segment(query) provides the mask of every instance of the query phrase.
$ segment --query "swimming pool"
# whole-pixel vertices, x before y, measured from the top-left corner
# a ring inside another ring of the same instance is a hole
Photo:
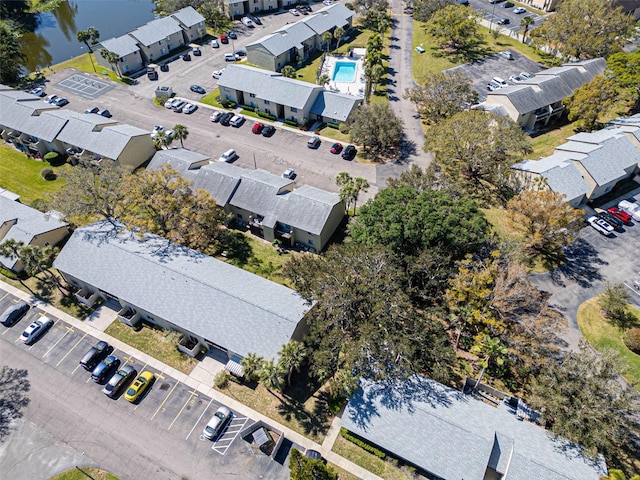
[[[356,73],[356,63],[349,61],[338,61],[335,65],[332,77],[332,81],[337,82],[341,82],[345,83],[354,82]]]

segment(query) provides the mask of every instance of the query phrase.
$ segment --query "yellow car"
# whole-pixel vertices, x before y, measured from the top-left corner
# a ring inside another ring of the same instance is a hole
[[[150,385],[155,378],[154,374],[148,371],[142,372],[130,386],[125,393],[124,398],[130,402],[135,402],[146,390]]]

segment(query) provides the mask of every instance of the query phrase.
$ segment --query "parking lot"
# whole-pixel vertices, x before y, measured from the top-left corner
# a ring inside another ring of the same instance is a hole
[[[38,308],[33,306],[17,324],[10,328],[0,325],[3,348],[18,349],[46,365],[29,371],[30,383],[36,383],[41,375],[49,381],[52,377],[60,377],[56,384],[65,383],[62,401],[70,406],[75,398],[80,402],[74,413],[80,414],[81,409],[88,408],[99,424],[114,423],[104,432],[111,437],[128,436],[132,433],[148,431],[149,436],[162,439],[167,448],[193,455],[193,459],[183,458],[184,464],[191,464],[201,470],[204,464],[208,467],[226,464],[232,466],[237,477],[252,478],[255,472],[262,474],[269,472],[268,478],[288,478],[288,463],[280,464],[263,455],[257,455],[246,440],[238,437],[241,430],[253,420],[234,412],[232,418],[214,441],[207,440],[201,433],[213,414],[220,405],[209,397],[170,377],[117,349],[112,352],[124,365],[133,365],[138,374],[145,370],[151,371],[156,377],[151,386],[136,403],[130,403],[123,396],[124,388],[112,399],[102,393],[103,385],[97,385],[91,379],[90,374],[77,363],[97,340],[84,332],[79,331],[60,319],[51,317],[55,322],[51,329],[32,345],[23,345],[19,339],[21,332],[33,321],[44,313]],[[0,313],[16,302],[18,298],[0,289]],[[110,422],[111,417],[124,421],[120,427],[117,422]],[[48,422],[42,428],[54,427]],[[83,449],[92,450],[89,446],[82,445]]]

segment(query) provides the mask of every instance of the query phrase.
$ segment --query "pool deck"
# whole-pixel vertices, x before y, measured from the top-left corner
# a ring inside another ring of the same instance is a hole
[[[343,82],[331,80],[325,87],[325,89],[359,97],[364,97],[363,91],[365,84],[363,61],[365,49],[354,49],[353,57],[341,56],[327,56],[324,61],[321,73],[326,75],[331,79],[333,79],[336,63],[341,62],[347,62],[356,64],[356,69],[354,77],[354,81],[348,82]]]

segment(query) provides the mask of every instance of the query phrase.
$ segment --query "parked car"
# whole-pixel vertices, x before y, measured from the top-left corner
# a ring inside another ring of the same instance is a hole
[[[624,224],[624,222],[623,222],[608,212],[604,211],[605,212],[599,212],[597,215],[598,217],[603,219],[613,227],[616,231],[620,231],[623,230]]]
[[[353,159],[357,153],[357,151],[356,147],[352,145],[348,145],[344,150],[342,153],[342,158],[349,161]]]
[[[188,52],[183,54],[182,53],[181,57],[183,61],[191,61],[191,57],[189,53]]]
[[[529,79],[533,77],[533,75],[528,73],[529,72],[521,72],[520,71],[519,76],[525,79]]]
[[[96,345],[90,348],[82,358],[79,363],[84,369],[88,371],[92,371],[103,359],[113,351],[113,347],[110,346],[107,342],[103,341],[99,341]]]
[[[220,124],[224,126],[229,126],[229,123],[231,119],[234,115],[232,112],[225,112],[220,119]]]
[[[521,7],[517,7],[512,11],[516,14],[522,14],[527,12],[527,10],[525,8]]]
[[[107,378],[111,376],[112,372],[118,368],[121,362],[118,358],[113,355],[108,355],[105,359],[100,362],[93,370],[91,376],[92,380],[97,383],[103,383]]]
[[[226,151],[219,157],[219,161],[228,163],[231,162],[237,158],[238,156],[235,150],[234,149],[230,149]]]
[[[96,114],[100,111],[99,107],[95,106],[90,108],[89,108],[84,111],[85,114]]]
[[[343,148],[342,144],[337,142],[331,146],[330,151],[333,154],[337,154],[341,152]]]
[[[209,422],[208,422],[203,431],[203,435],[208,439],[211,440],[215,439],[222,430],[224,426],[228,421],[231,417],[231,412],[227,407],[221,406],[217,410]]]
[[[214,71],[212,74],[212,76],[213,78],[218,79],[221,77],[225,70],[225,68],[222,69],[217,71]]]
[[[152,132],[151,133],[151,138],[156,138],[158,135],[163,134],[164,134],[164,126],[160,125],[155,125]]]
[[[494,77],[493,76],[492,81],[500,85],[500,87],[504,87],[508,86],[508,83],[503,79],[499,77]]]
[[[259,17],[257,17],[253,15],[250,16],[250,17],[253,22],[258,25],[262,25],[262,22]]]
[[[214,48],[219,48],[219,42],[215,39],[214,38],[211,42],[211,47]]]
[[[620,220],[626,225],[630,224],[630,223],[632,219],[631,215],[615,206],[608,209],[607,210],[608,212]]]
[[[69,100],[64,97],[59,97],[54,100],[51,103],[56,106],[61,107],[65,106],[65,105],[69,104]]]
[[[469,0],[457,0],[457,3],[463,5],[469,5]]]
[[[262,131],[262,135],[265,137],[269,137],[273,135],[274,134],[276,130],[274,126],[270,125],[266,125],[263,129]]]
[[[308,140],[307,144],[308,148],[316,149],[320,147],[321,142],[320,138],[317,136],[313,136]]]
[[[125,365],[112,376],[107,383],[103,389],[103,393],[109,397],[113,397],[116,396],[119,390],[136,375],[136,371],[132,365]]]
[[[299,14],[298,10],[294,8],[295,9],[290,9],[289,12],[290,13],[295,16],[299,16]]]
[[[333,4],[333,1],[331,0],[323,0],[323,2],[322,3],[327,6],[329,6]]]
[[[145,371],[140,374],[127,390],[124,396],[125,399],[132,403],[139,399],[142,395],[149,387],[155,378],[154,374],[148,371]]]
[[[29,92],[31,94],[39,97],[43,97],[47,95],[46,94],[45,89],[41,87],[37,87]]]
[[[149,80],[157,80],[158,78],[158,74],[154,67],[147,67],[146,73]]]
[[[608,236],[612,233],[614,229],[611,225],[601,218],[594,216],[590,216],[587,221],[591,227],[603,235]]]
[[[265,126],[263,123],[257,122],[252,126],[252,133],[257,134],[261,134]]]
[[[182,113],[189,114],[190,114],[196,111],[198,107],[196,105],[189,103],[187,103],[182,109]]]
[[[191,85],[190,88],[191,91],[200,94],[205,94],[206,92],[204,88],[198,85]]]
[[[178,102],[180,100],[176,98],[171,98],[167,100],[164,105],[166,109],[167,108],[172,109],[174,104]]]
[[[526,80],[524,78],[519,76],[520,75],[512,75],[509,77],[509,81],[510,81],[513,83],[520,83]]]
[[[241,50],[237,50],[234,52],[237,57],[243,57],[247,55],[247,54],[246,50],[239,49]]]
[[[221,36],[220,34],[220,42],[223,44],[227,44],[229,43],[229,39],[227,35],[222,34]]]
[[[283,172],[282,177],[288,179],[294,179],[296,176],[294,169],[288,169]]]
[[[8,307],[0,316],[0,322],[6,327],[11,327],[17,323],[27,312],[30,308],[30,305],[22,300]]]
[[[242,17],[241,22],[246,26],[249,28],[255,28],[255,26],[253,22],[250,18],[245,16],[246,17]]]
[[[508,18],[501,18],[496,21],[496,24],[501,25],[506,25],[510,24],[510,19]]]
[[[626,200],[624,200],[618,203],[618,208],[624,211],[630,215],[636,221],[640,221],[640,206],[634,203],[630,202]]]
[[[224,60],[227,62],[239,61],[241,59],[239,55],[238,54],[228,53],[224,55]]]
[[[108,109],[103,109],[96,113],[99,115],[107,118],[111,118],[112,116],[112,115]]]
[[[515,6],[512,2],[506,1],[508,2],[506,2],[501,6],[506,9],[507,8],[511,8]]]
[[[488,0],[488,3],[492,4],[499,3],[505,0]]]
[[[491,80],[487,85],[487,89],[490,91],[494,91],[499,89],[502,88],[502,85],[498,83],[493,80]]]
[[[44,100],[44,102],[51,104],[58,98],[58,96],[54,94],[47,96]]]
[[[179,100],[173,104],[172,108],[174,111],[175,112],[181,112],[187,103],[188,102],[181,100]]]
[[[202,53],[199,47],[193,47],[192,50],[192,54],[195,56],[201,56],[202,54]]]
[[[315,460],[324,460],[320,452],[316,450],[311,449],[307,449],[305,452],[305,457],[308,458]]]
[[[28,345],[33,343],[43,335],[53,326],[54,322],[52,319],[46,316],[44,316],[39,319],[33,322],[25,329],[20,338],[23,343]]]
[[[230,30],[227,34],[229,38],[236,40],[237,39],[237,35],[235,31],[234,30]]]
[[[239,115],[234,115],[230,120],[229,124],[234,127],[238,128],[244,123],[245,119],[243,116]]]
[[[223,116],[224,112],[220,111],[216,111],[210,116],[210,120],[213,122],[219,122],[221,117]]]

